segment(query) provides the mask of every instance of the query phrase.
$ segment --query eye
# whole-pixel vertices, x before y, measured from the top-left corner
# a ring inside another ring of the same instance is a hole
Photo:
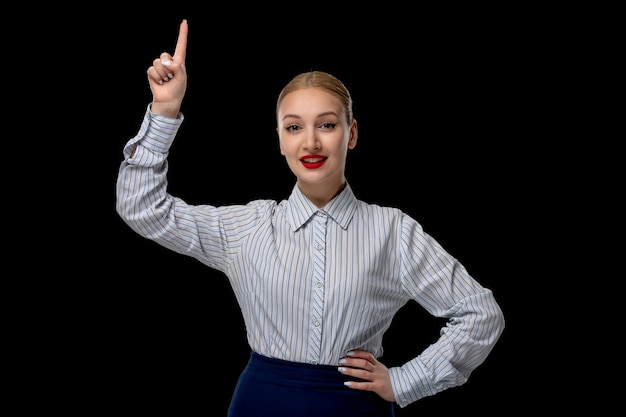
[[[330,130],[334,129],[337,124],[338,123],[325,122],[327,123],[322,123],[320,126],[320,128],[326,130]]]
[[[289,126],[285,126],[285,130],[289,132],[295,132],[299,130],[300,130],[300,126],[296,125],[287,125]]]

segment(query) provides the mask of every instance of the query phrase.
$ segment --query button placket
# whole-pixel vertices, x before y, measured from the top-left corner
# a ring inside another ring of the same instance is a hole
[[[321,341],[323,326],[324,302],[324,292],[326,257],[326,230],[328,218],[327,214],[322,211],[318,211],[314,217],[312,222],[313,230],[313,249],[314,247],[313,260],[314,264],[313,268],[312,305],[311,317],[312,323],[312,332],[310,336],[309,351],[308,355],[310,363],[319,363],[321,355]]]

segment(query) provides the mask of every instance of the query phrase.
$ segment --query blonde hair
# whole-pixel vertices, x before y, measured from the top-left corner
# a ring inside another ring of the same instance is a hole
[[[348,90],[340,80],[331,74],[321,71],[311,71],[298,74],[285,85],[279,94],[276,106],[276,114],[278,114],[278,110],[281,103],[285,96],[290,93],[301,89],[310,88],[321,88],[336,96],[342,103],[345,111],[347,124],[350,126],[353,120],[352,99]]]

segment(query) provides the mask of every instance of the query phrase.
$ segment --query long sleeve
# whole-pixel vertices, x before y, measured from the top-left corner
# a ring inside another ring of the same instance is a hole
[[[176,119],[159,116],[151,113],[148,108],[146,112],[137,135],[127,142],[123,151],[124,159],[120,165],[116,187],[116,209],[121,218],[135,231],[142,236],[155,240],[172,228],[167,226],[167,215],[171,216],[172,211],[170,207],[178,200],[167,194],[167,156],[176,134],[183,121],[182,114]],[[171,249],[176,249],[164,242],[160,242]]]
[[[412,220],[406,218],[403,224],[402,243],[400,247],[406,248],[403,255],[403,284],[413,299],[434,316],[449,319],[440,332],[440,338],[423,351],[420,355],[401,366],[390,369],[391,377],[397,403],[403,407],[419,399],[465,383],[468,379],[471,372],[483,363],[504,330],[504,315],[491,290],[481,286],[454,257],[449,254],[431,237],[424,233],[419,225]]]

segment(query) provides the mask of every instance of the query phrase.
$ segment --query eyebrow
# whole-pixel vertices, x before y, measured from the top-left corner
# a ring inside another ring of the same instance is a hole
[[[340,117],[338,114],[332,111],[328,111],[330,112],[325,112],[318,115],[316,116],[318,117],[322,117],[330,115],[332,115],[336,117]],[[290,117],[294,118],[301,119],[301,116],[294,114],[287,114],[281,119],[284,120]]]

